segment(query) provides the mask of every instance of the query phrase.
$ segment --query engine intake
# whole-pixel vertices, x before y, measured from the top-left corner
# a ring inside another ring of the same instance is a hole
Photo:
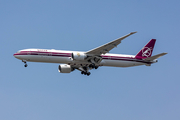
[[[58,70],[60,73],[69,73],[73,71],[75,69],[73,68],[69,65],[65,64],[61,64],[63,65],[59,65]]]
[[[76,52],[72,53],[72,57],[74,61],[75,60],[81,61],[86,59],[87,57],[87,55],[81,52]]]

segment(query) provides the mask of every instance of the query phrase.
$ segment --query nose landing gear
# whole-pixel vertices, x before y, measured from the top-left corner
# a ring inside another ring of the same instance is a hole
[[[23,61],[25,65],[23,66],[26,67],[28,66],[26,61],[22,60],[22,63]]]
[[[25,64],[24,67],[27,67],[29,65]]]

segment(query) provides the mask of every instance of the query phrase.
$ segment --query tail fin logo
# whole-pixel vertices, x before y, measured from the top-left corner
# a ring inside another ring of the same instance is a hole
[[[151,57],[153,50],[156,40],[157,39],[151,39],[140,51],[139,53],[138,51],[138,53],[135,57],[139,59],[143,59],[146,58]]]
[[[147,48],[149,47],[144,47],[142,50],[142,56],[145,57],[150,57],[153,49],[151,48],[153,47]]]

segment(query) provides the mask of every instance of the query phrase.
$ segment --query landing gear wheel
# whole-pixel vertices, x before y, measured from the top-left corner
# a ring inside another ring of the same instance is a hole
[[[92,73],[83,71],[80,73],[88,76]]]
[[[98,66],[95,66],[95,69],[98,69]]]
[[[87,75],[88,76],[92,73],[88,72]]]
[[[95,64],[93,63],[88,66],[94,69],[95,68]]]
[[[90,64],[89,67],[92,68],[92,64]]]
[[[29,65],[25,64],[24,67],[27,67]]]

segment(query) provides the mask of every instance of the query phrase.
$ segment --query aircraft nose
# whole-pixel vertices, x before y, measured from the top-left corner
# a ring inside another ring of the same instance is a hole
[[[19,51],[13,54],[13,55],[15,58],[19,58],[17,57],[21,54],[20,53]]]
[[[17,58],[17,54],[16,53],[12,55],[15,56],[13,57]]]
[[[21,51],[19,51],[15,53],[14,52],[13,56],[18,59],[21,59]]]

